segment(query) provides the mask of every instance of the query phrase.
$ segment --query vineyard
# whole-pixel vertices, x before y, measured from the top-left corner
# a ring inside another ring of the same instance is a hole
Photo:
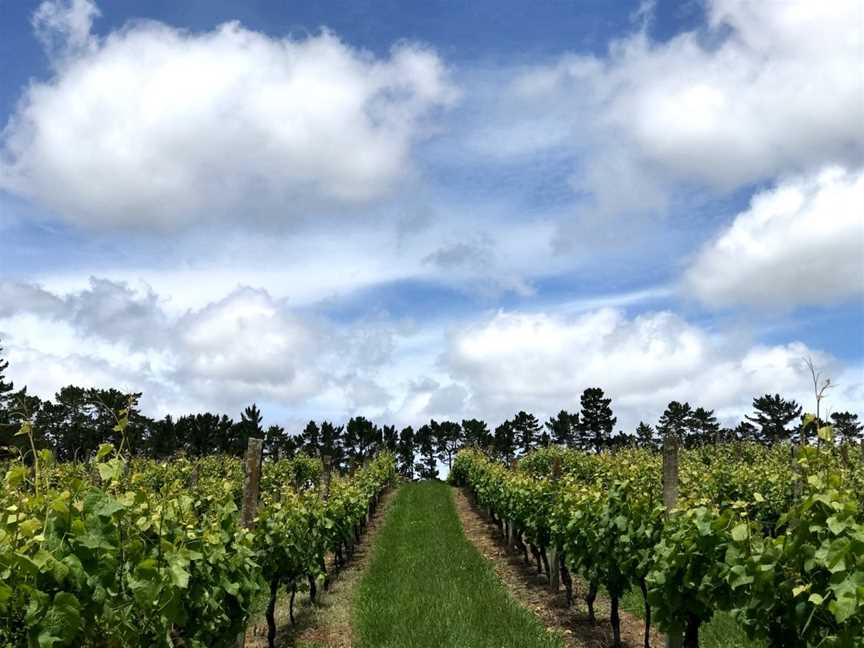
[[[321,461],[304,457],[263,463],[260,478],[260,497],[254,512],[243,508],[249,480],[241,460],[222,456],[164,462],[125,458],[120,449],[106,443],[88,463],[54,464],[48,451],[39,451],[33,467],[17,462],[6,467],[0,504],[3,510],[0,541],[0,646],[72,647],[179,646],[195,647],[236,646],[256,603],[266,596],[270,645],[276,636],[274,608],[281,591],[293,599],[298,587],[308,588],[313,600],[319,582],[327,583],[325,554],[333,554],[340,565],[359,538],[368,514],[395,475],[394,457],[383,452],[348,476],[325,474]],[[255,525],[243,524],[254,515]]]
[[[864,526],[861,515],[864,498],[864,457],[827,448],[827,438],[822,448],[806,447],[792,461],[788,445],[769,447],[742,443],[724,444],[673,453],[678,473],[670,484],[670,465],[660,454],[634,449],[596,455],[557,449],[539,449],[508,467],[475,450],[464,450],[455,458],[451,480],[470,489],[480,505],[487,508],[513,546],[534,557],[538,570],[560,578],[570,594],[574,576],[588,583],[586,602],[591,617],[598,588],[605,588],[611,600],[613,643],[620,646],[618,605],[622,596],[636,588],[643,595],[647,647],[651,622],[687,647],[699,646],[699,627],[719,611],[729,611],[749,635],[777,648],[785,646],[864,646]]]
[[[815,445],[720,443],[681,449],[675,435],[668,436],[662,451],[633,447],[593,453],[549,444],[507,461],[478,446],[462,447],[453,460],[449,482],[466,489],[497,525],[503,539],[556,588],[562,583],[570,606],[576,590],[583,592],[589,621],[594,625],[597,596],[609,597],[612,646],[621,646],[621,600],[637,591],[641,597],[645,648],[651,646],[652,624],[668,636],[670,646],[699,647],[700,629],[720,611],[730,616],[748,637],[772,648],[789,646],[864,647],[864,450],[854,445],[833,443],[831,426],[822,426]],[[120,445],[104,444],[85,462],[56,462],[50,450],[36,448],[29,421],[18,432],[31,446],[31,452],[4,465],[0,537],[0,647],[242,646],[250,618],[265,615],[268,646],[277,646],[277,605],[286,599],[293,626],[295,597],[301,590],[311,602],[350,557],[385,489],[396,482],[398,464],[391,453],[380,451],[340,473],[326,456],[262,460],[262,440],[251,438],[245,459],[221,455],[163,461],[131,456],[123,450],[129,409],[116,420]],[[356,603],[362,646],[450,644],[472,636],[471,645],[559,645],[508,596],[477,552],[465,539],[445,485],[435,490],[402,490]],[[420,632],[432,608],[441,609],[441,619]]]

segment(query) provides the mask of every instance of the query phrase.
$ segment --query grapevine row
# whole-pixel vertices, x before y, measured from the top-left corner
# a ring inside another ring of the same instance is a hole
[[[322,478],[321,461],[304,458],[264,463],[257,517],[251,529],[242,526],[239,513],[243,481],[243,463],[230,457],[210,457],[193,461],[181,458],[168,462],[129,460],[108,444],[88,463],[54,465],[50,453],[42,450],[34,467],[16,461],[6,468],[0,503],[0,646],[87,647],[184,646],[234,646],[261,596],[269,595],[268,617],[271,645],[275,634],[274,605],[280,589],[294,593],[307,582],[313,598],[319,578],[326,577],[325,554],[334,553],[338,562],[344,560],[381,493],[396,475],[393,455],[381,454],[349,477]]]
[[[593,621],[593,600],[602,585],[611,599],[614,642],[620,646],[618,607],[620,598],[632,588],[642,591],[646,616],[645,646],[649,645],[649,626],[653,618],[664,632],[682,634],[685,647],[698,647],[699,627],[720,610],[731,612],[751,637],[764,640],[771,648],[785,646],[864,647],[864,525],[861,512],[862,462],[848,466],[828,449],[803,448],[791,462],[789,447],[766,448],[752,444],[730,444],[682,452],[678,506],[667,512],[662,499],[662,461],[658,454],[642,450],[589,454],[552,448],[536,451],[509,468],[476,450],[463,450],[456,458],[450,480],[468,487],[520,549],[533,554],[539,570],[551,571],[547,552],[557,561],[570,601],[572,573],[580,575],[589,585],[586,600]]]

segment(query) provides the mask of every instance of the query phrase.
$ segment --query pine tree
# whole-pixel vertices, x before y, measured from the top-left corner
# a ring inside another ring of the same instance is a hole
[[[436,447],[436,439],[432,427],[427,424],[418,429],[415,436],[415,443],[421,459],[421,461],[417,466],[419,475],[421,479],[438,479]]]
[[[732,431],[732,435],[730,440],[751,441],[756,441],[758,434],[758,430],[753,424],[746,420],[740,422]]]
[[[485,421],[474,419],[462,420],[462,431],[463,441],[465,445],[484,449],[490,448],[493,442],[493,438]]]
[[[864,426],[858,422],[858,415],[848,412],[831,413],[830,419],[836,436],[841,442],[858,442],[862,437],[862,431],[864,431]]]
[[[617,418],[612,415],[611,398],[606,398],[602,389],[598,388],[588,388],[583,393],[580,400],[581,405],[579,431],[580,445],[583,449],[591,448],[596,452],[600,452],[608,443]]]
[[[509,461],[513,459],[516,449],[516,436],[515,431],[510,421],[505,421],[494,429],[493,446],[496,455],[502,460]]]
[[[675,401],[671,401],[668,405],[666,409],[658,422],[657,429],[663,439],[671,436],[681,442],[685,440],[692,429],[692,410],[688,402],[682,403]]]
[[[361,416],[350,418],[346,426],[344,443],[347,457],[356,465],[361,465],[364,460],[372,456],[381,443],[381,430],[369,420]]]
[[[539,441],[539,434],[542,428],[539,422],[535,416],[524,411],[519,411],[514,417],[511,422],[511,426],[514,431],[516,444],[522,455],[527,454],[537,446]]]
[[[311,456],[319,456],[321,453],[321,430],[314,420],[310,420],[307,424],[300,436],[302,444],[302,451]]]
[[[636,439],[638,447],[649,449],[656,449],[658,444],[657,445],[656,431],[652,426],[640,421],[636,429]]]
[[[452,467],[452,460],[453,456],[462,445],[462,429],[459,424],[449,421],[444,421],[440,423],[432,420],[431,425],[432,430],[435,437],[435,441],[440,460],[447,463],[448,468]]]
[[[289,458],[293,456],[302,444],[301,438],[288,436],[283,427],[274,424],[269,426],[263,433],[264,444],[264,456],[274,460]]]
[[[569,447],[575,447],[578,437],[579,421],[579,417],[578,413],[570,413],[562,409],[555,417],[550,417],[545,426],[549,433],[552,443]]]
[[[15,387],[11,381],[7,382],[5,379],[5,374],[8,369],[9,363],[2,357],[3,347],[0,345],[0,424],[7,423],[9,418],[4,418],[4,413],[8,411],[8,402],[9,396]]]
[[[241,414],[241,419],[234,427],[232,437],[229,442],[229,452],[238,456],[242,456],[245,452],[250,438],[263,438],[264,431],[262,426],[263,418],[262,413],[255,403],[245,408]]]
[[[320,428],[320,455],[323,457],[329,457],[330,464],[334,469],[341,470],[345,459],[344,438],[344,428],[341,426],[334,426],[330,421],[323,421]]]
[[[415,449],[415,434],[412,427],[408,426],[400,432],[397,450],[397,456],[399,471],[401,475],[407,479],[413,479],[414,475]]]
[[[691,419],[691,441],[689,445],[696,443],[715,444],[720,442],[720,426],[714,414],[714,410],[707,410],[702,407],[698,407],[693,412]]]
[[[396,453],[399,439],[399,434],[395,427],[391,425],[382,427],[382,444],[383,448],[392,453]]]
[[[754,416],[746,416],[745,418],[759,426],[758,440],[766,444],[773,444],[790,439],[794,431],[785,427],[790,423],[801,416],[802,408],[793,400],[787,401],[778,394],[773,395],[768,394],[753,399],[753,406],[756,411]]]

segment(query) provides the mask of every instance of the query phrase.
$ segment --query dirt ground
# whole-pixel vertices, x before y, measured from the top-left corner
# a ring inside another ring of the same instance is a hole
[[[600,595],[595,602],[596,626],[589,622],[584,597],[588,585],[573,577],[573,604],[568,609],[563,588],[557,593],[551,592],[546,575],[538,575],[533,563],[526,565],[521,554],[507,550],[505,540],[497,526],[472,501],[469,493],[462,489],[453,488],[454,501],[466,535],[482,555],[491,562],[498,576],[515,599],[526,608],[533,611],[546,627],[563,635],[568,648],[605,648],[612,644],[612,633],[609,621],[610,607],[608,598]],[[621,610],[620,614],[622,643],[629,648],[641,648],[644,644],[644,625],[643,620]],[[663,635],[652,631],[650,644],[655,647],[663,646]]]
[[[308,591],[298,592],[295,602],[294,611],[296,626],[291,627],[289,616],[289,598],[287,594],[281,596],[276,608],[276,622],[279,630],[276,641],[277,646],[290,646],[324,648],[350,648],[352,644],[351,605],[354,591],[371,557],[371,548],[384,516],[398,489],[393,487],[383,495],[374,515],[347,565],[336,571],[332,556],[328,556],[326,563],[331,580],[328,592],[319,587],[317,600],[314,604],[309,600]],[[254,619],[247,629],[246,648],[267,648],[267,625],[263,613]]]

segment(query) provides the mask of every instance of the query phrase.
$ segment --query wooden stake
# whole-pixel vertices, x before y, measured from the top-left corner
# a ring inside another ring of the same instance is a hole
[[[261,468],[263,453],[263,440],[249,437],[244,466],[244,485],[241,514],[240,518],[242,526],[246,528],[251,528],[256,515],[260,484]],[[245,628],[238,637],[236,643],[237,648],[245,648]]]
[[[549,549],[549,582],[550,588],[553,593],[557,593],[560,585],[560,563],[558,549],[553,540]],[[560,481],[562,470],[560,457],[553,457],[551,480],[557,492]]]
[[[662,483],[664,504],[667,514],[677,506],[678,494],[678,438],[673,434],[667,434],[663,441],[663,474]],[[683,641],[682,633],[667,633],[665,647],[670,648],[681,648]]]

